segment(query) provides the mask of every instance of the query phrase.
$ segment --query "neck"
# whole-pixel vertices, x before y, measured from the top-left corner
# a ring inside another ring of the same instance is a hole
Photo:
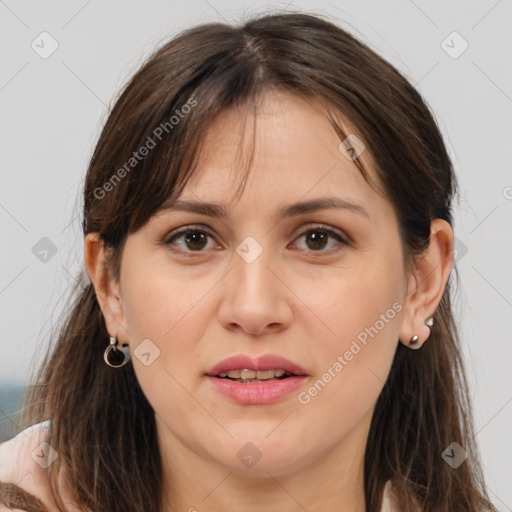
[[[256,471],[258,464],[245,473],[237,469],[223,465],[203,453],[197,453],[185,446],[169,432],[168,428],[157,418],[157,427],[163,462],[165,512],[212,512],[222,510],[242,510],[246,512],[260,512],[265,509],[283,512],[296,512],[301,509],[310,512],[365,512],[364,477],[364,456],[370,417],[335,446],[309,463],[298,457],[291,467],[281,472],[264,469]]]

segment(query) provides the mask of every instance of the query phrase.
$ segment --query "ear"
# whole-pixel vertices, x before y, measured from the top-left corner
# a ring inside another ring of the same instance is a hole
[[[84,243],[84,256],[87,273],[96,291],[96,296],[102,312],[108,332],[112,337],[116,337],[120,343],[128,343],[128,331],[125,326],[126,324],[120,296],[120,284],[115,280],[110,268],[107,264],[107,258],[108,254],[111,249],[107,249],[105,244],[100,238],[98,233],[89,233],[86,237]]]
[[[404,312],[400,332],[400,340],[404,345],[409,346],[409,342],[413,336],[418,335],[418,341],[415,347],[421,346],[430,336],[430,328],[425,324],[425,320],[433,315],[440,302],[453,265],[454,247],[454,235],[451,225],[443,219],[433,219],[431,223],[430,243],[425,252],[418,258],[415,271],[409,276],[407,294],[404,305]]]

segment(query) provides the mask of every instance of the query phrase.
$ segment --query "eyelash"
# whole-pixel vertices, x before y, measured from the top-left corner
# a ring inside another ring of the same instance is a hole
[[[336,239],[340,245],[350,247],[351,243],[345,238],[335,231],[324,225],[319,224],[307,228],[307,229],[298,235],[295,240],[296,240],[303,236],[313,232],[320,232]],[[215,238],[213,234],[205,227],[198,225],[194,225],[190,226],[187,226],[169,234],[162,241],[162,245],[170,246],[175,239],[182,235],[193,232],[199,232],[207,234],[212,238]],[[315,257],[328,256],[340,251],[343,248],[332,248],[328,250],[299,250],[311,253]],[[170,249],[174,252],[178,252],[187,257],[196,257],[207,251],[186,251],[179,249]]]

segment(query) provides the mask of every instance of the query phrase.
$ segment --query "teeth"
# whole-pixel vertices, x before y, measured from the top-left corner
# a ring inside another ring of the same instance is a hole
[[[247,380],[257,379],[260,380],[268,380],[281,377],[286,373],[291,376],[291,374],[282,369],[277,369],[261,371],[256,371],[245,369],[240,370],[231,370],[224,372],[219,373],[219,377],[228,377],[233,379],[237,379],[241,378]]]

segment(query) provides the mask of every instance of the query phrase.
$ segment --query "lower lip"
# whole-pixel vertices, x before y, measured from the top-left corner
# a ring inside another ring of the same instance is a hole
[[[247,383],[243,383],[223,378],[207,376],[218,391],[227,397],[239,403],[248,405],[269,404],[277,402],[289,394],[303,385],[308,376],[297,376],[265,382]]]

